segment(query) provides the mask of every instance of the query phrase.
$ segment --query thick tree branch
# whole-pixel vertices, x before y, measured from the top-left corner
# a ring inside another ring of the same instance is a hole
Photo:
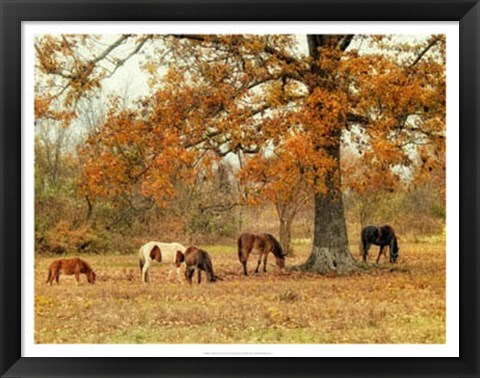
[[[345,51],[347,49],[354,37],[353,33],[352,35],[346,35],[339,41],[338,46],[341,51]]]
[[[289,64],[300,64],[300,61],[294,57],[285,54],[281,52],[270,46],[265,46],[265,52],[266,52],[272,55]]]
[[[369,119],[367,117],[360,115],[355,114],[350,112],[347,112],[347,122],[352,123],[365,125],[369,123]]]

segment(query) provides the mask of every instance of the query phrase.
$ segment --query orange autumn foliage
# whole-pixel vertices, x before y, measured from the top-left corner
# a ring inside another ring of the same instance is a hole
[[[52,116],[61,119],[60,111],[75,117],[77,103],[84,97],[92,96],[104,82],[133,56],[139,56],[149,87],[149,94],[128,109],[113,104],[104,123],[89,135],[86,145],[79,150],[82,167],[81,194],[91,198],[113,200],[122,206],[131,203],[133,195],[151,199],[161,208],[176,194],[176,183],[192,180],[199,163],[208,154],[250,156],[240,174],[245,186],[258,190],[250,197],[253,202],[259,199],[291,201],[291,190],[301,184],[302,191],[313,193],[324,214],[333,214],[339,221],[337,226],[328,221],[315,228],[317,242],[334,240],[323,250],[335,249],[344,256],[336,261],[350,261],[346,236],[343,208],[339,201],[343,182],[348,183],[350,173],[341,171],[341,145],[353,148],[369,167],[364,180],[381,183],[382,175],[398,167],[410,167],[420,172],[429,160],[417,159],[427,147],[429,156],[439,156],[439,166],[445,165],[442,153],[445,139],[445,36],[433,35],[411,40],[388,36],[342,35],[175,35],[81,36],[77,35],[39,36],[36,41],[38,77],[45,78],[48,85],[36,88],[36,117]],[[308,54],[302,50],[299,37],[308,41]],[[319,206],[314,221],[319,225],[322,218]],[[342,237],[335,233],[335,229],[342,229]],[[356,183],[352,172],[351,186]]]

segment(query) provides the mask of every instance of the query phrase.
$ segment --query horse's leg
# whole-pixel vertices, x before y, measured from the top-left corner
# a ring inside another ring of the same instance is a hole
[[[142,282],[147,283],[148,281],[148,271],[150,263],[146,261],[142,269]]]
[[[260,253],[260,254],[257,265],[255,272],[255,274],[258,274],[259,269],[261,262],[263,254],[264,253]]]
[[[383,253],[384,253],[385,246],[380,246],[379,252],[378,256],[376,260],[376,264],[378,264],[381,256],[382,254]]]
[[[244,275],[247,276],[248,276],[247,267],[247,262],[249,254],[249,252],[248,252],[243,249],[239,249],[238,256],[241,263],[242,263]]]
[[[366,262],[366,256],[367,258],[366,254],[367,244],[363,237],[363,234],[362,237],[362,241],[361,239],[362,249],[362,256],[363,262]]]
[[[190,268],[189,271],[189,277],[188,275],[190,285],[192,285],[192,279],[195,272],[195,268]]]
[[[201,282],[201,270],[199,269],[197,269],[198,281],[199,286]]]
[[[185,272],[185,276],[191,286],[192,283],[192,279],[194,272],[195,269],[190,267],[188,267]]]
[[[367,262],[368,254],[368,252],[370,248],[371,244],[368,242],[364,241],[363,244],[363,261],[366,262]]]
[[[245,258],[245,261],[241,261],[242,263],[244,274],[246,276],[248,276],[247,267],[247,261]]]
[[[268,253],[265,253],[263,259],[263,272],[265,272],[266,274],[267,270],[266,267],[268,255]]]
[[[80,284],[80,273],[77,271],[75,271],[75,278],[77,282],[77,285]]]
[[[55,277],[55,274],[53,270],[49,270],[49,273],[47,281],[48,284],[52,285],[53,281]]]
[[[55,279],[57,284],[59,284],[59,281],[60,271],[56,271],[55,274]]]

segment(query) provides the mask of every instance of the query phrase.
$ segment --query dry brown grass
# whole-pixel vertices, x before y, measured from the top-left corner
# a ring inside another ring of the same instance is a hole
[[[393,271],[386,261],[361,274],[345,277],[326,277],[278,272],[271,264],[267,275],[243,277],[234,246],[203,246],[211,254],[215,271],[225,281],[197,286],[179,285],[174,274],[168,281],[168,266],[155,264],[150,271],[150,285],[141,284],[136,252],[129,256],[85,256],[97,273],[97,283],[90,286],[82,275],[82,284],[77,285],[73,276],[61,276],[60,285],[46,286],[47,266],[51,258],[37,257],[35,271],[35,343],[445,343],[445,247],[442,243],[430,244],[401,244],[401,258]],[[287,265],[303,262],[309,251],[309,245],[296,245],[296,256],[287,260]],[[352,245],[352,251],[358,259],[357,247]],[[371,256],[376,257],[377,248],[371,250]],[[252,271],[255,264],[251,259],[249,266]]]

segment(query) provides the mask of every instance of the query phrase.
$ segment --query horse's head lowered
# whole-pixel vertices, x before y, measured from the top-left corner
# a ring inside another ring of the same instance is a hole
[[[92,284],[94,284],[96,279],[96,275],[94,271],[92,270],[87,273],[87,281]]]
[[[399,249],[398,244],[396,239],[395,239],[392,244],[392,248],[390,252],[390,263],[396,263],[397,260],[399,255]]]
[[[276,264],[282,271],[285,267],[285,258],[282,254],[282,256],[275,256],[276,262]]]
[[[287,255],[283,250],[279,242],[273,236],[273,235],[268,234],[272,244],[273,249],[272,250],[276,260],[276,265],[282,270],[284,269],[285,265],[285,256]]]

